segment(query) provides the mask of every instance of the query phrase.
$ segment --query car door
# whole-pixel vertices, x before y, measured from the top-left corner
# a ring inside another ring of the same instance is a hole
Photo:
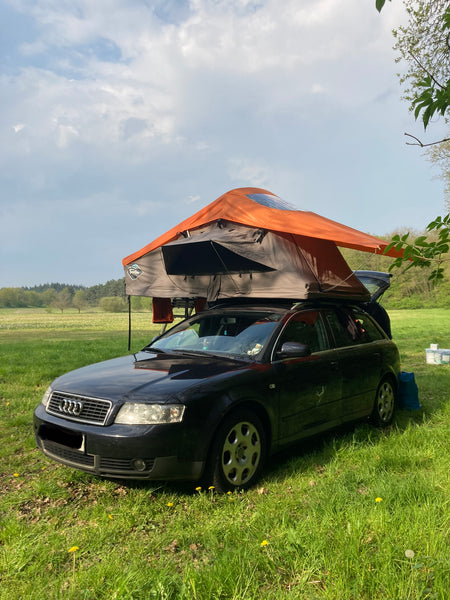
[[[340,370],[342,374],[342,396],[341,415],[344,422],[369,415],[372,409],[376,391],[379,381],[382,359],[382,349],[379,343],[383,343],[384,336],[372,321],[369,315],[363,311],[352,307],[339,307],[334,310],[327,310],[325,314],[326,320],[334,338]]]
[[[273,362],[279,401],[279,439],[282,444],[322,431],[339,423],[339,411],[341,395],[342,379],[335,350],[330,347],[321,313],[316,309],[295,313],[286,324],[274,348]],[[289,358],[276,358],[285,342],[295,342],[307,345],[312,353],[308,356]]]

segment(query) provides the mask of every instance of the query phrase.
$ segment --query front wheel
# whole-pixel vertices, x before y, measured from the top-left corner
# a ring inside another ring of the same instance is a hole
[[[393,420],[396,402],[396,389],[392,383],[391,380],[386,378],[382,380],[378,387],[373,410],[371,417],[372,422],[377,426],[385,427],[389,425]]]
[[[259,418],[251,412],[240,411],[234,413],[225,419],[220,426],[212,446],[205,475],[205,483],[212,484],[218,492],[224,492],[248,488],[256,482],[263,468],[266,456],[266,438],[264,428]]]

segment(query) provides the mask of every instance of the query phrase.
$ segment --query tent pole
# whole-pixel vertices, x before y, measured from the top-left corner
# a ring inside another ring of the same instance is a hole
[[[128,295],[128,351],[132,350],[131,349],[131,297],[132,296]]]

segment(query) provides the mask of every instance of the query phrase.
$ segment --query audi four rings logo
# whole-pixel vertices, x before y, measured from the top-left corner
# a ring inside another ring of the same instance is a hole
[[[78,416],[80,415],[83,407],[83,403],[79,401],[73,400],[63,399],[59,404],[59,411],[69,415]]]

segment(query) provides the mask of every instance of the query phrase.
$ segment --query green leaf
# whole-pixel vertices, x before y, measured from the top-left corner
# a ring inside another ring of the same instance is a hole
[[[426,247],[428,244],[426,236],[421,236],[415,239],[414,243],[417,246],[423,247]]]
[[[434,221],[430,222],[428,226],[427,225],[427,230],[430,231],[434,229],[438,228],[441,226],[442,220],[441,216],[438,216]]]
[[[422,120],[424,125],[425,130],[426,129],[429,123],[429,122],[435,111],[434,107],[430,104],[425,110],[422,116]]]
[[[387,254],[396,244],[395,240],[394,242],[393,240],[392,242],[388,244],[383,253],[383,254]]]
[[[412,247],[409,246],[404,249],[403,258],[406,260],[410,259],[412,255]]]
[[[443,18],[444,22],[442,29],[444,30],[446,29],[450,29],[450,8],[448,8],[444,14]]]

